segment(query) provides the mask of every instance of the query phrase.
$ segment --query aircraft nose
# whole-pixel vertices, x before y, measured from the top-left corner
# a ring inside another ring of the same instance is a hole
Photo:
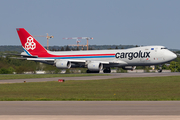
[[[177,58],[177,56],[174,52],[173,58],[174,57],[175,60]]]
[[[168,55],[172,60],[177,58],[177,55],[174,53],[172,52]]]

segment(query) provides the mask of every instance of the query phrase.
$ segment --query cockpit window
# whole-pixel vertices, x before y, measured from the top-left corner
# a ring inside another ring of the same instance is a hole
[[[164,48],[160,48],[163,49],[168,49],[166,47],[162,47]]]

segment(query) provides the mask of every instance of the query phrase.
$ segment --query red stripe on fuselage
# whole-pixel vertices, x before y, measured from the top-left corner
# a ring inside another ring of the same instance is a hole
[[[55,55],[47,53],[42,54],[44,53],[42,53],[38,55],[38,57],[48,57],[46,58],[51,57],[78,57],[91,56],[112,56],[116,54],[89,54],[75,55]],[[37,56],[35,54],[34,55],[32,54],[33,56]]]

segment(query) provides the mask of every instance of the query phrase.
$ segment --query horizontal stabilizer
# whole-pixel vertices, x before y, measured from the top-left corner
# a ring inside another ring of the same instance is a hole
[[[22,54],[18,54],[8,53],[3,53],[6,55],[10,55],[19,56],[27,58],[37,58],[37,56],[31,56]],[[13,57],[12,56],[12,58],[13,58]]]
[[[10,57],[8,58],[14,59],[18,59],[27,60],[27,58],[21,57]]]

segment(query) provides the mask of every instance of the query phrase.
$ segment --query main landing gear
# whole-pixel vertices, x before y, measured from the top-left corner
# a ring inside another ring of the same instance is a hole
[[[104,69],[103,72],[106,73],[111,73],[111,71],[110,67],[108,67]]]
[[[99,73],[99,71],[93,71],[87,70],[86,73]]]
[[[111,73],[111,71],[110,67],[108,67],[104,69],[103,72],[106,73]],[[99,73],[101,71],[93,71],[87,70],[86,73]]]

